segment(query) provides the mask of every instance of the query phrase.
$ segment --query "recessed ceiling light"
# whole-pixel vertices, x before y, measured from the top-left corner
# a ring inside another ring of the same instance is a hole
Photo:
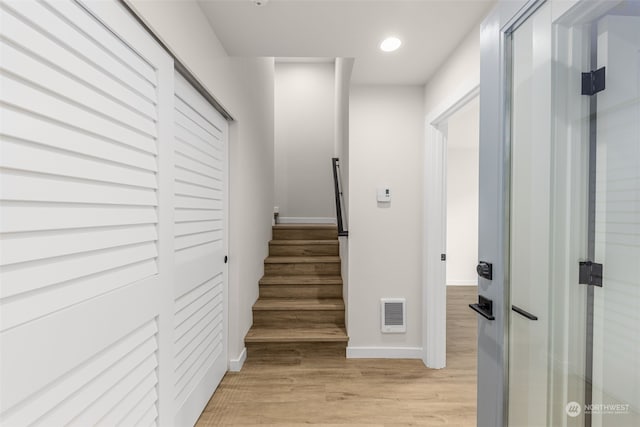
[[[382,41],[380,45],[380,49],[385,52],[391,52],[396,50],[400,47],[402,43],[400,39],[396,37],[388,37]]]

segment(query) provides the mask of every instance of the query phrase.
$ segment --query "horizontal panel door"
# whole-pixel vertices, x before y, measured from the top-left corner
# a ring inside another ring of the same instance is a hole
[[[0,424],[9,426],[34,425],[154,425],[160,422],[162,325],[172,313],[163,308],[164,289],[170,281],[170,270],[162,265],[173,239],[171,230],[163,226],[163,209],[171,201],[164,196],[162,161],[172,128],[165,125],[172,109],[172,60],[118,2],[31,1],[23,0],[0,2],[0,207],[1,211],[0,300]]]

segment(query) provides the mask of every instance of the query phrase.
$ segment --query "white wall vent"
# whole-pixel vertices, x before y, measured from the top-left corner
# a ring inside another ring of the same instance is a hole
[[[402,333],[406,332],[406,308],[405,310],[406,300],[403,298],[383,298],[381,301],[381,331],[384,333]]]

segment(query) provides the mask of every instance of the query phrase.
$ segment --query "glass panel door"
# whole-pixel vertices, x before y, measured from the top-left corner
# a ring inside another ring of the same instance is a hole
[[[595,51],[598,69],[605,67],[606,88],[597,95],[596,115],[595,226],[594,261],[603,265],[602,287],[594,288],[593,325],[593,340],[592,407],[584,410],[591,413],[592,426],[640,426],[640,16],[625,16],[625,8],[616,8],[592,23],[597,32]]]
[[[509,34],[506,45],[509,56],[510,124],[509,281],[511,312],[509,327],[509,426],[640,426],[640,1],[607,2],[584,1],[553,22],[554,3],[546,2]]]

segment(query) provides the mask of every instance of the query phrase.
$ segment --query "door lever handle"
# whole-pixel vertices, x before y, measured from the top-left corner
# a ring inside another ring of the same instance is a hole
[[[512,305],[512,310],[517,313],[521,315],[530,320],[536,321],[537,319],[538,321],[538,317],[514,305]]]
[[[478,303],[474,304],[469,304],[469,307],[476,312],[484,317],[489,320],[495,320],[492,310],[493,306],[492,300],[491,300],[480,295],[478,297]]]

